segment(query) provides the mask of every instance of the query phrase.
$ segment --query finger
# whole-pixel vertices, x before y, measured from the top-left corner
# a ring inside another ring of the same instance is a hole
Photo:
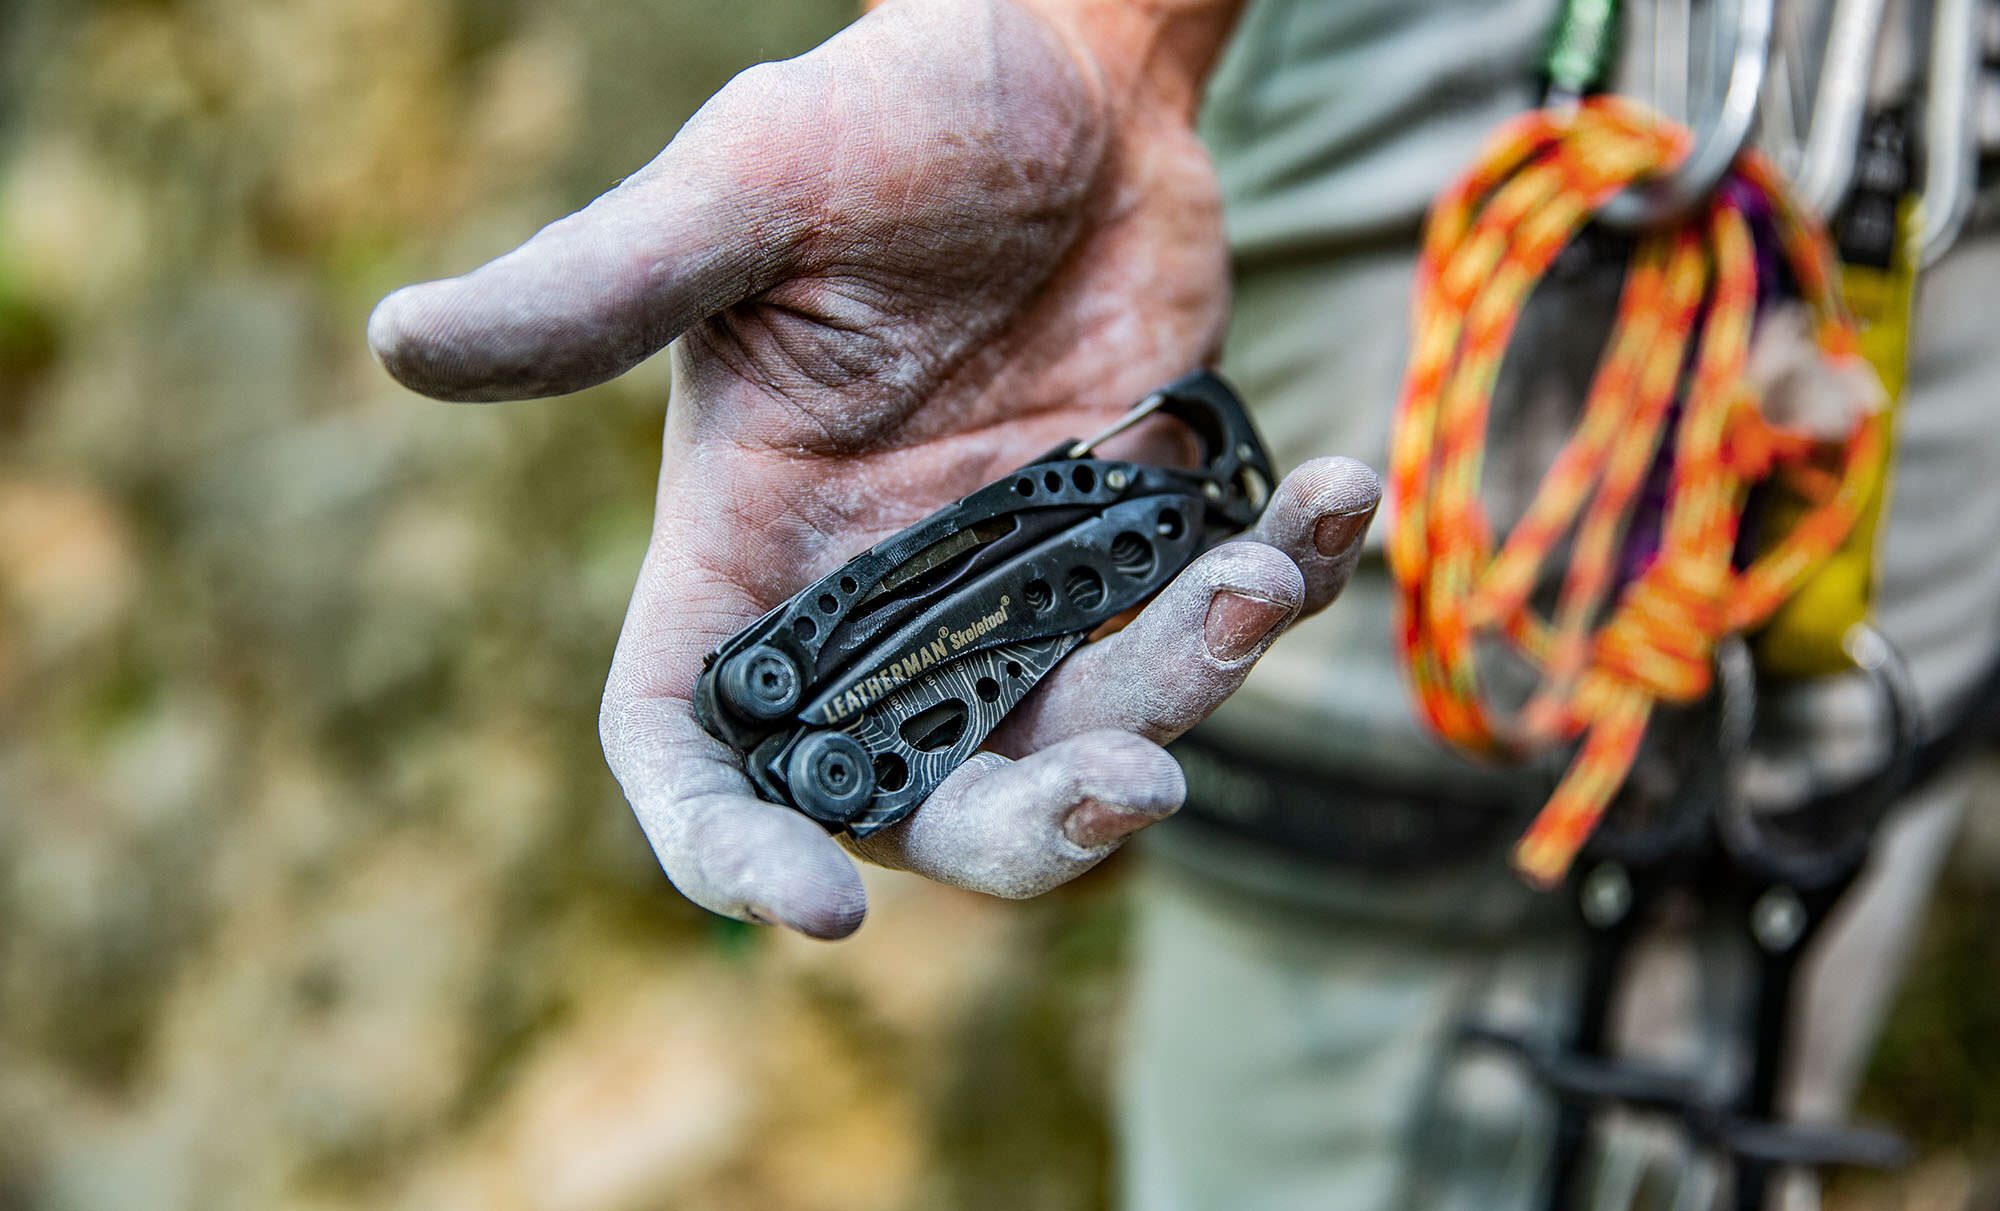
[[[1363,541],[1381,499],[1382,487],[1379,477],[1363,463],[1345,457],[1331,456],[1310,460],[1288,475],[1275,492],[1250,536],[1287,554],[1301,570],[1306,585],[1300,615],[1315,613],[1337,598],[1352,574],[1363,550]]]
[[[1212,550],[1192,563],[1121,632],[1077,650],[1010,714],[988,742],[999,753],[1018,756],[1094,729],[1110,727],[1163,744],[1205,717],[1241,684],[1253,665],[1297,614],[1306,592],[1300,568],[1283,553],[1261,542],[1235,541]]]
[[[583,210],[548,226],[515,250],[463,276],[405,287],[381,300],[367,325],[370,345],[389,372],[410,388],[439,398],[464,401],[527,398],[577,390],[616,377],[699,320],[774,285],[807,232],[816,175],[801,167],[810,145],[795,131],[781,131],[787,91],[797,95],[816,66],[795,61],[751,68],[709,101],[655,160]]]
[[[1073,737],[1016,763],[993,753],[979,753],[947,778],[916,812],[898,824],[851,846],[869,861],[970,890],[1010,898],[1036,896],[1076,877],[1109,855],[1131,834],[1176,812],[1186,795],[1180,767],[1162,748],[1125,732],[1100,730]]]
[[[690,900],[721,915],[758,923],[782,925],[813,938],[843,938],[859,927],[866,913],[866,894],[853,863],[827,833],[803,815],[753,798],[735,753],[700,730],[685,702],[663,699],[624,699],[608,695],[599,724],[606,755],[667,877]]]
[[[1381,483],[1373,471],[1353,459],[1327,456],[1304,464],[1279,484],[1249,540],[1225,544],[1197,560],[1123,631],[1076,651],[1008,717],[989,742],[999,753],[1022,754],[1095,727],[1116,727],[1164,744],[1201,721],[1242,684],[1250,669],[1295,617],[1321,609],[1340,594],[1359,559],[1366,530],[1380,502]]]

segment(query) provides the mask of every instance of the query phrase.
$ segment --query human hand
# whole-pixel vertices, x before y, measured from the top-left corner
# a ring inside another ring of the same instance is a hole
[[[710,910],[832,938],[852,932],[866,911],[859,876],[839,846],[806,816],[755,799],[734,753],[696,726],[688,700],[704,654],[797,589],[873,543],[1066,438],[1086,433],[1216,352],[1226,308],[1226,267],[1214,174],[1190,127],[1199,78],[1219,38],[1212,4],[1045,0],[1038,10],[1001,0],[886,4],[808,55],[746,71],[703,107],[656,160],[589,207],[467,276],[410,287],[386,298],[370,321],[370,343],[401,382],[442,399],[487,400],[570,392],[617,375],[679,335],[653,536],[611,669],[600,723],[608,759],[675,886]],[[1280,485],[1252,540],[1229,543],[1198,560],[1125,630],[1069,657],[911,817],[853,847],[868,860],[998,895],[1033,895],[1077,875],[1181,802],[1181,774],[1159,744],[1194,724],[1230,693],[1284,626],[1340,591],[1380,492],[1374,474],[1347,459],[1311,462]]]

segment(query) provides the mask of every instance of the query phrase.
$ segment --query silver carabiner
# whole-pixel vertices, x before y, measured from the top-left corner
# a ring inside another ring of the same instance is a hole
[[[1929,266],[1951,246],[1970,213],[1975,192],[1978,148],[1975,116],[1981,55],[1980,0],[1936,0],[1932,7],[1925,76],[1923,209],[1918,240],[1920,265]],[[1702,206],[1752,139],[1773,54],[1776,0],[1733,0],[1735,21],[1726,89],[1714,119],[1697,133],[1690,155],[1672,171],[1628,187],[1600,209],[1596,219],[1613,230],[1640,231],[1684,219]],[[1833,216],[1851,189],[1875,57],[1888,8],[1888,0],[1836,0],[1830,19],[1825,51],[1794,179],[1803,201],[1818,215]],[[1656,88],[1664,65],[1655,61]]]
[[[1714,192],[1741,151],[1748,145],[1769,63],[1775,14],[1775,0],[1733,0],[1736,6],[1735,32],[1729,56],[1729,77],[1720,109],[1710,127],[1697,133],[1693,149],[1681,164],[1666,174],[1633,185],[1610,200],[1595,216],[1608,227],[1628,231],[1646,230],[1679,220],[1695,212]]]
[[[1924,177],[1921,189],[1922,215],[1917,241],[1920,267],[1934,263],[1957,237],[1971,209],[1976,183],[1977,135],[1974,119],[1981,51],[1979,0],[1936,0],[1931,9],[1928,54],[1924,74]],[[1829,217],[1838,211],[1852,186],[1876,50],[1880,42],[1888,0],[1836,0],[1804,148],[1794,180],[1803,200],[1817,213]]]
[[[1804,202],[1819,216],[1832,216],[1845,199],[1853,179],[1875,54],[1882,30],[1887,0],[1837,0],[1832,14],[1818,86],[1815,91],[1805,144],[1793,181]]]
[[[1976,191],[1977,133],[1974,117],[1982,52],[1980,0],[1935,0],[1932,11],[1924,125],[1925,161],[1921,224],[1918,238],[1919,266],[1928,266],[1942,256],[1956,238],[1970,212]]]

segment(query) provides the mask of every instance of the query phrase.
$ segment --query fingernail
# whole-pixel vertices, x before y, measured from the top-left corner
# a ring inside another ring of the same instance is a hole
[[[1069,813],[1062,825],[1064,835],[1074,844],[1087,849],[1099,848],[1119,841],[1156,821],[1158,817],[1115,810],[1094,799],[1085,799]]]
[[[1375,514],[1377,505],[1372,504],[1358,511],[1324,516],[1317,521],[1314,531],[1315,546],[1321,555],[1331,557],[1344,553],[1365,532]]]
[[[1276,627],[1291,614],[1291,606],[1236,590],[1220,589],[1213,594],[1205,622],[1205,640],[1212,654],[1222,661],[1235,661],[1250,653]]]

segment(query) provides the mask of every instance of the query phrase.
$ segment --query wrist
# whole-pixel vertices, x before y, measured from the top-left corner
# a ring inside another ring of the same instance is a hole
[[[1053,26],[1082,61],[1095,69],[1108,101],[1119,111],[1141,108],[1169,113],[1191,124],[1200,103],[1203,88],[1232,28],[1244,0],[1017,0]]]

